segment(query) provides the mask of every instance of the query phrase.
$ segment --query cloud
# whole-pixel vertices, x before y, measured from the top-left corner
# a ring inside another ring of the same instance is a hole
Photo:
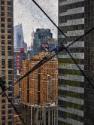
[[[32,1],[33,0],[14,0],[14,25],[16,25],[22,23],[23,27],[25,41],[28,43],[29,46],[31,44],[32,38],[31,34],[33,31],[34,30],[37,28],[50,28],[54,34],[55,38],[56,36],[57,31],[56,29],[53,25],[47,18],[38,8]],[[55,0],[55,3],[54,0],[36,0],[37,3],[38,1],[38,3],[52,19],[56,24],[58,22],[57,18],[58,19],[57,17],[58,13],[57,15],[58,11],[58,0]]]

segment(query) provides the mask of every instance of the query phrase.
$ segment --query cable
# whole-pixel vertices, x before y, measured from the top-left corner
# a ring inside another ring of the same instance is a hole
[[[56,24],[48,15],[39,5],[35,0],[32,0],[35,4],[44,14],[51,22],[62,34],[62,36],[63,34],[65,38],[68,39],[68,37],[66,35]],[[81,36],[76,39],[65,48],[67,48],[71,46],[73,44],[87,35],[94,30],[94,27],[92,28],[85,33],[85,34]]]
[[[75,43],[75,42],[79,40],[88,34],[92,31],[94,30],[94,27],[92,28],[87,32],[83,35],[78,38],[66,47],[63,45],[62,44],[63,48],[63,50],[64,48],[69,55],[78,68],[82,74],[87,80],[93,88],[94,90],[94,86],[92,82],[91,81],[80,67],[76,61],[73,57],[69,50],[68,51],[68,47]],[[63,34],[66,39],[68,38],[66,35],[55,23],[47,14],[39,5],[35,0],[32,0],[35,4],[44,14],[52,23],[62,34],[62,36]]]
[[[92,28],[87,32],[84,35],[81,36],[74,41],[66,47],[63,44],[62,47],[59,48],[60,50],[56,54],[58,54],[62,49],[65,49],[66,51],[69,55],[73,61],[79,69],[83,76],[87,79],[87,81],[90,83],[94,90],[94,85],[91,83],[91,80],[87,77],[87,75],[84,73],[84,71],[80,68],[80,66],[77,64],[76,60],[73,57],[69,51],[68,48],[70,46],[75,43],[76,41],[80,40],[82,38],[91,32],[90,32],[94,30],[94,27]],[[21,81],[25,77],[30,74],[32,71],[36,70],[38,68],[46,62],[46,60],[44,60],[45,58],[42,59],[36,66],[37,66],[32,68],[33,69],[28,72],[18,80],[17,80],[17,82]],[[45,11],[38,5],[38,3],[37,3],[34,0],[32,0],[36,5],[45,15],[53,24],[55,27],[58,28],[59,31],[65,36],[65,38],[67,38],[67,36],[64,34],[64,32],[54,23],[53,20],[46,14]],[[47,61],[48,61],[48,60]]]
[[[10,103],[13,108],[18,116],[22,122],[23,124],[21,125],[26,125],[23,118],[21,116],[19,112],[13,103],[12,100],[9,99],[6,93],[5,94],[5,95],[7,99]]]
[[[94,30],[94,27],[92,28],[83,35],[76,39],[76,40],[69,44],[68,46],[64,47],[63,46],[59,46],[59,47],[55,48],[49,52],[55,52],[55,54],[50,57],[49,59],[47,60],[48,57],[46,56],[37,64],[32,69],[20,78],[21,78],[16,81],[16,83],[22,80],[24,77],[26,77],[27,75],[34,71],[42,65],[54,57],[55,56],[65,48],[65,49],[69,47],[74,43],[77,42],[77,40],[79,40],[89,34],[90,32]],[[6,89],[5,91],[8,90],[9,88]],[[2,93],[0,93],[0,95],[3,94],[3,92]],[[70,52],[68,52],[69,54]],[[77,63],[76,61],[75,63]],[[75,64],[78,65],[78,64]],[[83,72],[81,71],[81,72]],[[73,58],[73,57],[72,57]],[[45,59],[46,59],[46,60]],[[74,60],[75,60],[75,59]],[[45,61],[44,61],[45,60]]]
[[[55,48],[51,51],[49,52],[56,52],[54,54],[50,56],[50,54],[49,56],[48,54],[49,58],[46,56],[37,64],[30,70],[24,75],[19,79],[16,81],[16,85],[18,81],[19,82],[20,81],[32,72],[34,71],[45,63],[51,59],[64,49],[65,49],[72,59],[79,69],[80,71],[83,75],[84,77],[85,75],[85,77],[89,83],[90,83],[93,88],[94,88],[94,86],[91,82],[91,80],[89,80],[89,79],[84,72],[77,63],[76,61],[72,56],[68,49],[70,46],[79,40],[87,35],[94,30],[94,27],[89,30],[83,35],[79,37],[67,46],[65,47],[64,45],[60,46],[57,48]],[[53,21],[43,10],[34,0],[32,0],[41,10],[48,18],[53,24],[53,25],[57,27],[60,32],[65,36],[67,37],[63,32]],[[5,91],[9,89],[8,87]],[[2,93],[4,92],[0,93],[0,94],[4,94]]]
[[[30,70],[24,75],[15,82],[15,84],[16,84],[22,80],[24,78],[29,75],[29,74],[37,69],[45,63],[52,59],[56,54],[52,55],[52,56],[49,54],[46,56],[38,63]],[[4,94],[6,90],[7,91],[9,88],[9,87],[5,89],[4,88],[3,92],[0,93],[0,95]]]
[[[57,47],[50,51],[50,54],[46,56],[38,63],[29,71],[27,73],[17,80],[15,84],[17,84],[19,82],[28,75],[32,72],[34,71],[45,63],[47,62],[55,56],[64,49],[66,49],[70,46],[75,42],[78,42],[76,40],[80,40],[82,38],[86,36],[84,35],[88,35],[92,30],[93,32],[94,28],[93,28],[88,31],[83,35],[78,38],[70,44],[66,47],[63,46],[65,45]],[[75,60],[72,56],[73,55],[70,55],[74,61],[77,66],[77,68],[78,66],[83,75],[85,75],[85,77],[87,77],[87,80],[88,78],[83,71],[82,69],[81,71],[81,69]],[[52,51],[52,54],[54,51],[54,54],[52,55],[50,55]],[[69,49],[68,52],[67,50],[68,54],[70,54]],[[5,91],[9,89],[8,87]],[[1,93],[0,94],[0,95],[4,93],[3,92]],[[93,84],[92,87],[94,88]],[[47,58],[47,56],[48,56],[48,57]]]
[[[81,69],[74,58],[73,58],[71,54],[67,48],[69,48],[69,46],[70,46],[80,39],[87,35],[88,34],[92,31],[94,30],[94,28],[92,28],[82,36],[78,38],[73,42],[66,47],[63,45],[62,44],[62,49],[65,49],[71,58],[77,66],[82,74],[84,75],[82,76],[86,76],[85,77],[92,86],[94,88],[93,84],[91,82],[88,77],[87,77],[83,71],[82,69],[81,71]],[[59,51],[52,56],[48,58],[46,57],[41,60],[36,66],[32,68],[33,69],[28,72],[18,80],[16,81],[19,82],[20,81],[25,77],[38,68],[45,63],[51,59],[57,54],[61,51]],[[44,13],[54,25],[55,26],[56,26],[61,33],[67,38],[67,37],[59,27],[53,22],[49,16],[45,13],[39,5],[33,0],[32,1],[34,2],[35,2],[35,3],[42,11],[43,12],[44,12]],[[12,102],[8,97],[9,96],[5,95],[13,107],[17,114],[19,114],[16,108]],[[8,89],[3,89],[3,93],[4,92]],[[21,120],[22,122],[22,118],[20,118]]]

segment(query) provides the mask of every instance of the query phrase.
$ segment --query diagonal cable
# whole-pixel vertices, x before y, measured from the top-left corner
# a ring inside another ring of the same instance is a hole
[[[0,87],[3,92],[2,96],[6,97],[9,102],[18,116],[22,123],[22,125],[26,125],[24,121],[24,120],[19,113],[20,113],[13,103],[13,101],[12,100],[8,98],[8,96],[5,91],[6,87],[6,83],[0,76]]]
[[[75,43],[73,42],[67,46],[66,47],[62,46],[60,46],[56,48],[55,48],[52,50],[50,52],[51,55],[47,54],[49,55],[46,56],[38,63],[24,75],[20,78],[17,80],[15,84],[16,84],[22,80],[24,78],[34,71],[41,66],[50,60],[55,56],[59,54],[58,53],[65,49],[67,49],[69,48],[68,47],[72,45],[72,43]],[[86,32],[85,34],[85,35],[84,35],[80,36],[77,40],[79,40],[84,37],[85,37],[86,34],[87,36],[92,30],[93,32],[94,28],[92,28],[92,29]],[[87,77],[81,68],[79,67],[83,75],[85,75],[85,77]],[[79,66],[73,57],[72,58],[77,66]],[[8,88],[7,87],[5,91],[9,89],[10,88]],[[1,92],[0,95],[4,93],[5,92]],[[68,51],[69,55],[70,54],[69,50]],[[92,87],[94,88],[93,84]],[[76,40],[74,41],[77,42]],[[53,53],[54,51],[54,55]],[[52,56],[52,54],[53,54],[53,55]],[[90,82],[91,82],[91,81],[90,80]]]
[[[90,84],[93,88],[94,90],[94,85],[93,84],[89,78],[80,67],[76,61],[73,57],[69,50],[68,51],[68,47],[75,43],[76,42],[80,39],[87,35],[88,34],[92,31],[94,30],[94,27],[92,28],[83,35],[78,38],[66,47],[65,47],[63,43],[62,47],[63,45],[63,50],[64,48],[69,55],[73,61],[76,65],[78,69],[79,69],[82,74]],[[66,41],[68,37],[66,35],[56,24],[48,15],[40,6],[35,0],[32,0],[35,4],[43,13],[51,22],[58,30],[58,32],[59,30],[62,34],[66,39]]]
[[[85,76],[85,77],[89,83],[90,83],[93,88],[94,88],[94,86],[91,82],[91,81],[86,75],[83,71],[83,69],[82,71],[79,65],[78,65],[76,61],[71,54],[67,48],[69,48],[69,46],[70,46],[75,43],[75,42],[79,40],[88,34],[92,31],[94,30],[94,28],[91,29],[82,36],[77,39],[70,44],[66,47],[63,45],[63,50],[64,48],[74,62],[76,64],[83,76]],[[19,79],[20,80],[16,82],[19,82],[20,81],[25,77],[38,68],[46,62],[48,61],[48,60],[42,61],[44,60],[40,61],[40,62],[37,66],[32,68],[32,71],[30,71],[24,75],[24,76]],[[49,18],[49,15],[48,17],[46,13],[43,13],[50,19],[51,22],[53,22],[53,23],[64,36],[65,36],[66,39],[68,37],[62,32],[60,31],[62,31],[51,19],[52,18]],[[15,107],[11,101],[11,99],[10,101],[7,95],[6,96],[7,98],[13,107],[16,112],[18,113]],[[42,8],[39,6],[38,5],[35,1],[33,0],[32,1],[34,2],[35,2],[35,3],[42,11],[43,12]],[[51,59],[56,55],[52,56],[50,59],[49,57],[49,61]],[[22,120],[21,117],[20,119]]]
[[[62,28],[59,28],[56,24],[48,15],[42,8],[43,7],[39,7],[41,6],[34,0],[32,0],[35,4],[43,13],[50,21],[58,30],[58,32],[59,30],[66,39],[66,42],[68,38],[67,35],[60,29]],[[74,41],[69,44],[66,48],[68,48],[73,44],[87,35],[94,30],[94,27],[93,27],[85,33],[83,34],[85,35],[82,35],[74,40]]]
[[[51,55],[49,54],[46,56],[39,62],[31,69],[24,75],[15,82],[15,85],[27,76],[34,71],[47,62],[53,58],[56,54],[57,53],[55,53]],[[1,95],[5,93],[5,91],[6,91],[11,87],[6,88],[2,93],[1,91],[0,95]]]
[[[11,105],[18,116],[22,123],[22,125],[26,125],[23,118],[21,116],[18,110],[13,103],[12,100],[9,99],[6,93],[5,94],[5,95],[7,99]]]
[[[75,64],[76,64],[80,71],[83,75],[84,77],[85,75],[85,77],[94,89],[94,85],[91,83],[91,79],[90,81],[89,79],[84,72],[77,63],[76,61],[72,56],[68,49],[72,44],[73,44],[87,35],[94,30],[94,27],[89,30],[83,35],[79,37],[67,46],[65,47],[64,45],[60,46],[57,48],[55,48],[51,51],[49,52],[54,52],[54,54],[50,56],[49,54],[48,57],[46,56],[37,64],[24,75],[16,81],[16,85],[18,81],[19,82],[24,78],[34,71],[45,63],[51,59],[60,52],[65,49],[71,57]],[[53,23],[53,25],[57,27],[60,32],[65,36],[67,35],[64,35],[63,31],[56,25],[53,21],[44,11],[45,10],[42,10],[42,8],[33,0],[31,1],[35,2],[36,6],[37,4],[38,6],[46,16],[47,16],[49,20]],[[8,87],[5,91],[9,89]],[[4,93],[3,92],[1,93],[0,94],[0,95]]]

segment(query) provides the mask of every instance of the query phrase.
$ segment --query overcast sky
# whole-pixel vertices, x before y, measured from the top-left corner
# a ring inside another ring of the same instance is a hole
[[[14,0],[14,25],[17,25],[22,23],[23,27],[24,35],[25,42],[27,42],[29,46],[30,44],[31,46],[32,38],[32,32],[35,31],[36,28],[50,28],[54,34],[54,37],[58,36],[57,35],[57,30],[52,24],[45,16],[36,6],[32,1],[33,0]],[[36,0],[36,2],[38,2],[48,15],[52,18],[55,23],[59,22],[58,21],[58,0]]]

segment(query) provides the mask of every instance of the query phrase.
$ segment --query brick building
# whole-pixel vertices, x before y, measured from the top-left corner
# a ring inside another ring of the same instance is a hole
[[[20,84],[20,88],[19,90],[21,90],[20,96],[21,100],[22,109],[22,116],[24,116],[24,121],[25,119],[26,124],[30,123],[30,118],[32,122],[32,124],[38,125],[38,121],[41,125],[41,123],[44,125],[47,120],[45,122],[45,119],[51,119],[49,120],[48,121],[49,125],[54,124],[52,125],[56,125],[57,121],[57,105],[58,87],[58,63],[57,58],[53,58],[53,59],[49,61],[26,77],[22,80],[21,81],[18,85]],[[21,74],[22,76],[28,71],[35,65],[45,56],[49,53],[42,52],[32,58],[32,60],[24,60],[22,63],[22,69]],[[38,119],[39,116],[41,111],[41,120]],[[17,97],[17,93],[20,93],[16,90],[15,92]],[[48,116],[46,113],[50,114],[52,114]],[[33,116],[32,118],[32,114],[33,112]],[[34,121],[35,118],[35,123]],[[54,118],[53,116],[54,114]],[[52,122],[51,120],[52,118]],[[42,110],[43,109],[45,110]],[[43,117],[44,116],[46,117]]]
[[[58,77],[57,79],[58,75],[58,63],[56,58],[54,58],[50,61],[49,61],[43,65],[43,66],[36,70],[28,76],[21,81],[21,93],[22,91],[21,100],[22,102],[32,104],[38,104],[45,105],[45,103],[54,102],[58,101],[57,100],[57,89]],[[21,71],[22,76],[36,64],[48,53],[41,52],[43,53],[40,53],[40,54],[33,57],[32,60],[27,60],[23,61],[22,66],[22,73]]]

